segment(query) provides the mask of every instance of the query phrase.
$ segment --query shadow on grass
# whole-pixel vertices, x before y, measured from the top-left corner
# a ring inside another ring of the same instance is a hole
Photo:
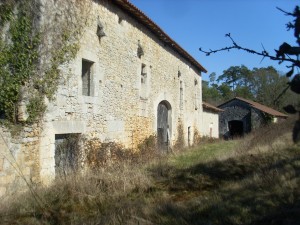
[[[156,207],[155,215],[160,215],[155,222],[161,224],[300,224],[300,154],[295,149],[279,152],[275,152],[256,155],[246,155],[221,161],[214,161],[207,163],[201,163],[195,166],[185,169],[177,169],[173,167],[162,169],[163,173],[158,178],[156,169],[154,175],[162,187],[168,191],[169,197],[162,200]]]

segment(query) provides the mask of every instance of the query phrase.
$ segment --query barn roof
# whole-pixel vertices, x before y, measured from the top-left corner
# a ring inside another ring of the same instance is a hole
[[[118,6],[146,27],[156,36],[164,43],[169,46],[175,51],[181,55],[181,56],[187,60],[200,71],[205,73],[208,71],[198,62],[188,53],[178,44],[171,38],[155,23],[139,9],[127,0],[110,0],[110,1]]]
[[[239,100],[244,102],[250,105],[250,106],[259,110],[270,115],[277,117],[287,118],[288,117],[287,115],[280,112],[276,110],[261,104],[253,101],[251,100],[245,99],[240,97],[236,97],[218,106],[219,107],[221,107],[226,104],[234,100]]]
[[[208,103],[203,101],[202,104],[203,108],[206,109],[211,110],[217,112],[218,112],[225,111],[212,105]]]

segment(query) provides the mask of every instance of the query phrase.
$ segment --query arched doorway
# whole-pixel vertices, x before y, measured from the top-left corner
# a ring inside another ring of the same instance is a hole
[[[228,122],[228,126],[230,134],[230,135],[232,138],[236,137],[240,137],[244,135],[244,128],[243,121],[237,120],[233,120]]]
[[[171,106],[169,102],[167,101],[163,101],[159,103],[157,110],[157,134],[158,148],[162,150],[167,150],[169,146],[170,142],[171,132]]]

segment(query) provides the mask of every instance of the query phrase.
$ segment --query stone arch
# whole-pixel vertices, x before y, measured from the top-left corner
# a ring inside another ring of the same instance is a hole
[[[162,150],[167,150],[170,144],[170,142],[172,131],[172,116],[171,118],[172,113],[172,109],[171,105],[168,101],[164,100],[158,104],[157,111],[157,134],[158,148]]]

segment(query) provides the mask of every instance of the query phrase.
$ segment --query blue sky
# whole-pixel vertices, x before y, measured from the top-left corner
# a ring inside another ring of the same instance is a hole
[[[208,80],[208,75],[215,71],[220,76],[223,71],[231,66],[237,66],[244,65],[251,69],[254,67],[261,67],[274,66],[278,71],[287,72],[286,64],[278,65],[277,62],[264,59],[260,64],[261,57],[235,50],[214,54],[210,56],[206,56],[198,50],[200,46],[203,50],[216,49],[231,45],[230,39],[224,37],[226,33],[231,33],[231,35],[239,45],[261,51],[263,50],[262,44],[270,54],[275,54],[275,50],[284,42],[295,45],[295,39],[292,31],[287,31],[285,24],[294,19],[290,16],[286,16],[275,7],[279,7],[284,10],[292,12],[297,4],[299,4],[299,0],[129,0],[147,15],[169,35],[174,40],[189,53],[209,71],[203,75],[203,79]]]

